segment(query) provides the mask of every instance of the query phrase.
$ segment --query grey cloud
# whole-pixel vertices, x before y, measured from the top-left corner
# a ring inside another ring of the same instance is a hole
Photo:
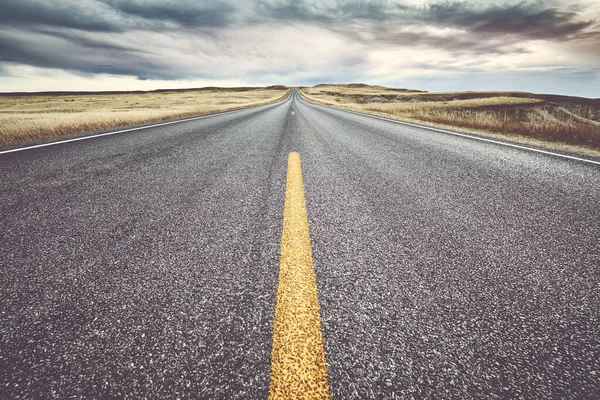
[[[336,19],[336,15],[330,13],[328,7],[318,6],[309,2],[303,1],[286,0],[280,1],[261,1],[256,2],[256,16],[254,21],[260,23],[266,20],[271,20],[293,22],[324,23],[331,23]]]
[[[263,17],[289,21],[336,23],[349,23],[359,20],[376,22],[413,20],[421,10],[417,7],[398,2],[382,0],[366,0],[362,1],[350,0],[327,1],[309,0],[300,1],[288,0],[260,0],[257,4],[258,9]]]
[[[69,30],[49,29],[42,29],[44,28],[31,30],[34,32],[51,37],[63,39],[68,42],[74,45],[82,48],[103,51],[121,52],[147,54],[154,54],[150,51],[147,51],[139,48],[122,44],[117,44],[111,41],[95,38],[96,35],[85,32]]]
[[[124,21],[109,8],[100,3],[91,0],[73,1],[62,1],[58,2],[38,0],[1,0],[0,5],[0,24],[5,25],[11,25],[16,27],[35,26],[50,26],[79,29],[87,31],[100,32],[117,32],[125,30]]]
[[[217,2],[208,0],[190,1],[162,0],[164,1],[146,0],[102,0],[108,5],[121,12],[137,17],[150,20],[167,21],[174,22],[185,27],[222,27],[227,25],[232,22],[237,10],[232,4],[223,1]]]
[[[530,40],[548,40],[563,41],[577,39],[591,41],[590,49],[600,46],[599,21],[582,19],[576,8],[552,1],[539,0],[501,5],[484,5],[480,2],[434,0],[423,6],[415,6],[397,1],[381,0],[261,0],[242,2],[231,0],[220,1],[198,0],[0,0],[0,61],[89,73],[106,73],[136,76],[141,79],[171,79],[218,76],[227,71],[212,71],[209,64],[207,68],[187,67],[184,63],[159,56],[167,50],[148,40],[146,45],[140,37],[167,32],[174,37],[207,38],[218,45],[203,47],[200,39],[196,47],[199,59],[211,58],[210,51],[219,51],[220,55],[235,60],[236,66],[243,74],[243,62],[247,63],[246,74],[260,74],[255,65],[248,61],[268,51],[269,43],[254,43],[251,38],[234,49],[227,49],[227,31],[244,27],[250,32],[257,27],[273,26],[273,34],[277,35],[279,27],[292,24],[314,26],[331,32],[365,48],[386,48],[424,46],[457,54],[490,55],[520,53],[528,51],[522,44]],[[357,69],[366,56],[333,59],[337,70],[351,76],[353,67]],[[431,33],[430,27],[458,29],[444,34]],[[137,45],[130,44],[130,38],[136,38]]]
[[[433,3],[426,8],[421,20],[425,22],[431,22],[436,24],[462,28],[478,34],[505,35],[513,35],[533,39],[567,39],[571,35],[581,32],[593,25],[593,21],[580,21],[577,12],[562,10],[557,6],[552,6],[553,2],[537,2],[521,3],[509,6],[491,6],[481,9],[464,2],[449,2]]]
[[[119,49],[106,48],[101,51],[97,48],[75,45],[66,41],[34,35],[0,35],[0,54],[7,54],[11,57],[0,57],[1,61],[28,65],[45,68],[54,68],[92,74],[105,73],[136,76],[141,79],[161,78],[176,79],[176,75],[169,73],[169,65],[165,63],[158,63],[146,57],[141,57]]]
[[[481,36],[471,35],[456,35],[442,36],[419,32],[405,32],[407,31],[395,32],[390,29],[383,28],[371,30],[371,37],[364,39],[359,33],[348,30],[340,32],[358,42],[362,42],[366,45],[381,47],[406,46],[410,47],[421,46],[432,48],[442,49],[457,54],[490,55],[513,54],[522,54],[528,52],[525,48],[519,44],[520,40],[514,38],[510,40],[497,41],[491,42],[492,38],[488,37],[484,40]]]
[[[337,10],[340,16],[347,20],[353,19],[357,19],[377,21],[383,21],[391,19],[398,19],[399,16],[405,19],[414,17],[416,8],[401,3],[382,1],[366,1],[362,2],[350,1],[344,1],[338,5]]]
[[[372,22],[372,28],[377,29],[382,24],[387,27],[393,26],[422,24],[463,29],[473,34],[486,35],[507,35],[518,36],[525,39],[568,39],[571,35],[581,33],[593,25],[595,21],[580,21],[577,9],[563,10],[554,1],[532,1],[509,5],[493,5],[483,6],[461,1],[437,1],[421,6],[410,6],[401,3],[379,0],[357,1],[340,1],[333,3],[324,2],[319,5],[306,1],[280,0],[278,1],[261,1],[258,7],[264,17],[289,21],[332,24],[333,28],[344,31],[344,27],[339,25],[352,25],[361,21]]]
[[[263,0],[257,4],[262,16],[274,20],[316,24],[354,40],[377,47],[386,46],[426,46],[453,52],[479,54],[505,54],[526,52],[520,43],[530,40],[553,40],[564,41],[591,35],[600,36],[596,21],[580,19],[577,8],[571,4],[568,10],[562,9],[559,3],[541,0],[501,5],[483,5],[460,1],[435,1],[422,6],[411,6],[403,3],[381,0],[321,2],[282,0]],[[424,31],[422,27],[453,28],[461,31],[441,36]]]

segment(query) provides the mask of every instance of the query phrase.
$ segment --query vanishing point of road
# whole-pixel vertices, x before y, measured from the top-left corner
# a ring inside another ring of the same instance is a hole
[[[0,399],[157,398],[266,399],[292,397],[298,388],[309,397],[344,399],[399,398],[592,399],[600,397],[600,165],[391,122],[308,103],[294,90],[287,99],[275,104],[83,140],[0,154]]]

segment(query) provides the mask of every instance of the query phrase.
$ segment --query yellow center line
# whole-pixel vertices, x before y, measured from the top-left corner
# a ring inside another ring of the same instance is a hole
[[[318,302],[316,280],[312,257],[299,154],[294,152],[289,154],[280,261],[279,280],[274,322],[270,388],[269,399],[330,399],[329,384]]]

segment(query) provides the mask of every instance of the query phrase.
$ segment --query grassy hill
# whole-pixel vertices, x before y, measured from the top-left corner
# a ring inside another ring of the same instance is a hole
[[[57,92],[31,93],[8,93],[0,94],[0,145],[4,145],[74,134],[111,129],[236,109],[274,102],[284,97],[291,90],[284,86],[273,86],[262,88],[251,87],[223,88],[209,87],[197,89],[186,89],[125,92]]]
[[[537,94],[522,92],[445,92],[433,93],[407,89],[396,89],[360,84],[345,84],[343,85],[319,85],[309,88],[302,88],[301,93],[309,99],[320,103],[393,118],[426,123],[437,126],[459,128],[478,133],[510,135],[514,138],[530,139],[552,143],[578,146],[583,149],[600,150],[600,99],[592,99],[568,96]]]

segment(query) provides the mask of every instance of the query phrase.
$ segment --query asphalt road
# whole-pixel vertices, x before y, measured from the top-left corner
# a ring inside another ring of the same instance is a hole
[[[0,204],[0,398],[185,398],[260,399],[268,396],[270,359],[288,153],[300,152],[331,391],[336,399],[397,398],[541,398],[592,399],[600,397],[600,166],[415,128],[309,104],[293,95],[280,103],[197,120],[1,155]]]

